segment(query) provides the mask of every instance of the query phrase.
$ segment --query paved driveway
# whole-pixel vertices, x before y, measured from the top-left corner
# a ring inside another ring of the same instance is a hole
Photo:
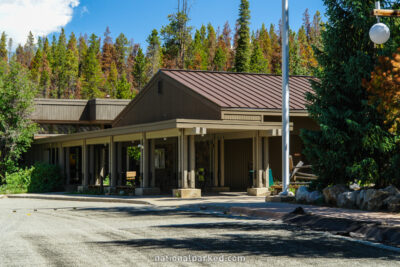
[[[153,207],[137,205],[112,203],[99,203],[22,199],[0,199],[0,266],[9,266],[143,266],[210,265],[214,264],[231,266],[233,261],[242,261],[238,264],[253,266],[306,266],[310,265],[333,266],[400,266],[400,257],[397,253],[378,249],[353,242],[328,236],[323,233],[306,231],[274,221],[256,220],[189,211],[168,207]],[[181,262],[161,262],[179,260]]]

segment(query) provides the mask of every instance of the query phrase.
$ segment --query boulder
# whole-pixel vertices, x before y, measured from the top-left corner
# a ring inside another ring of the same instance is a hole
[[[309,203],[315,203],[319,201],[322,201],[323,199],[323,195],[318,191],[314,191],[310,193],[306,196],[306,201]]]
[[[368,198],[367,205],[367,210],[371,211],[375,210],[379,210],[383,208],[384,206],[384,201],[386,198],[390,196],[390,195],[387,191],[381,190],[373,190],[373,193],[370,194]],[[372,190],[370,189],[366,191],[368,195],[368,191]]]
[[[356,183],[351,184],[349,187],[351,190],[360,190],[360,186]]]
[[[355,202],[356,206],[356,207],[361,208],[362,208],[364,199],[365,198],[366,190],[361,190],[357,191],[359,192],[357,195],[356,204]]]
[[[307,196],[310,194],[307,187],[303,186],[300,186],[296,192],[296,201],[299,202],[306,202],[307,200]]]
[[[362,194],[363,195],[360,203],[358,207],[365,210],[368,209],[368,203],[371,198],[375,193],[376,189],[365,189],[367,190],[363,190],[362,189],[363,193],[360,192],[360,198]]]
[[[335,185],[333,186],[327,187],[323,189],[323,193],[324,197],[326,203],[336,205],[337,203],[337,199],[338,195],[349,190],[348,189],[345,185]]]
[[[394,211],[399,211],[400,203],[400,194],[398,194],[390,196],[383,200],[383,204],[385,208],[386,208],[390,211],[396,212]]]
[[[391,185],[383,189],[382,190],[387,192],[392,196],[400,194],[400,191],[395,187]]]
[[[337,201],[337,205],[340,207],[345,208],[356,208],[356,206],[357,198],[360,192],[358,191],[354,191],[350,192],[344,192],[338,195]]]

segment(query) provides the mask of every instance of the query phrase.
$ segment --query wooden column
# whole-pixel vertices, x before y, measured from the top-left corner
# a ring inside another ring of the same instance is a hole
[[[117,185],[122,185],[122,162],[123,158],[122,151],[122,144],[123,143],[119,142],[117,144],[117,156],[116,154],[117,160],[117,176],[118,182],[117,180]]]
[[[95,167],[94,160],[95,160],[94,155],[95,157],[94,150],[94,145],[89,145],[89,184],[93,184],[94,182],[95,171]]]
[[[182,188],[182,152],[182,139],[180,134],[177,138],[177,151],[178,149],[177,158],[177,164],[178,184],[178,188]]]
[[[219,146],[217,137],[215,135],[214,138],[214,155],[213,160],[214,158],[213,167],[214,171],[213,169],[214,182],[214,186],[217,187],[219,186],[219,174],[218,157],[219,154],[218,151]]]
[[[150,175],[151,179],[150,184],[151,187],[155,187],[156,174],[155,171],[155,139],[151,139],[150,142]]]
[[[65,150],[66,148],[66,162],[65,160],[66,164],[65,163],[66,170],[66,185],[69,185],[70,183],[71,176],[70,169],[70,147],[66,147]]]
[[[258,188],[263,187],[263,156],[262,152],[263,150],[262,143],[262,139],[260,136],[259,131],[257,131],[256,140],[256,160],[257,162],[256,167],[257,165],[256,174],[256,187]]]
[[[117,162],[116,153],[116,145],[114,141],[113,136],[110,137],[109,146],[109,163],[110,181],[110,185],[111,187],[115,187],[117,183],[117,167],[116,160]]]
[[[190,188],[195,188],[195,137],[194,135],[190,135],[189,138],[189,142],[190,160]]]
[[[65,173],[65,163],[64,154],[64,150],[61,144],[59,144],[58,149],[59,156],[58,157],[58,164],[63,173]]]
[[[188,145],[187,136],[185,136],[183,131],[181,131],[180,135],[178,138],[178,148],[179,156],[178,154],[179,159],[180,177],[180,183],[178,184],[179,188],[188,188],[188,183],[187,179],[188,175]]]
[[[142,188],[147,187],[148,187],[148,176],[149,162],[148,158],[149,150],[149,146],[147,138],[146,140],[146,135],[147,134],[143,133],[141,141],[141,159],[140,157],[141,162],[140,167],[141,165],[141,173],[142,181],[141,186]]]
[[[225,167],[224,165],[225,161],[224,144],[224,138],[221,138],[220,143],[220,186],[223,187],[225,186]]]
[[[269,139],[268,137],[264,137],[263,140],[263,161],[264,179],[264,183],[265,187],[269,188],[270,184],[269,186]]]
[[[81,160],[82,166],[82,184],[83,186],[87,186],[89,183],[89,175],[88,153],[87,148],[86,141],[84,138],[82,148],[82,162]]]

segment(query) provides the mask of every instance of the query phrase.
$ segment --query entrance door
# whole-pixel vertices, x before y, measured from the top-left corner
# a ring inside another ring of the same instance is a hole
[[[231,191],[246,191],[250,185],[249,172],[252,168],[252,139],[238,139],[234,140],[225,140],[224,148],[225,150],[225,184],[231,188]]]

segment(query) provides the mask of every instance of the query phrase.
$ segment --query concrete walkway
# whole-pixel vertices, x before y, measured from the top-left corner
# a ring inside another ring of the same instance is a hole
[[[195,199],[181,199],[172,197],[167,195],[151,196],[106,196],[86,195],[59,193],[33,194],[21,194],[7,195],[8,198],[24,198],[71,201],[106,202],[134,204],[151,205],[163,207],[179,207],[198,208],[229,212],[235,214],[257,217],[276,219],[280,219],[285,215],[291,212],[297,207],[302,207],[308,213],[325,217],[347,219],[364,222],[373,222],[391,226],[400,226],[400,213],[374,212],[308,205],[287,203],[266,202],[264,197],[247,196],[245,193],[227,192],[213,195],[206,195],[201,198]]]

